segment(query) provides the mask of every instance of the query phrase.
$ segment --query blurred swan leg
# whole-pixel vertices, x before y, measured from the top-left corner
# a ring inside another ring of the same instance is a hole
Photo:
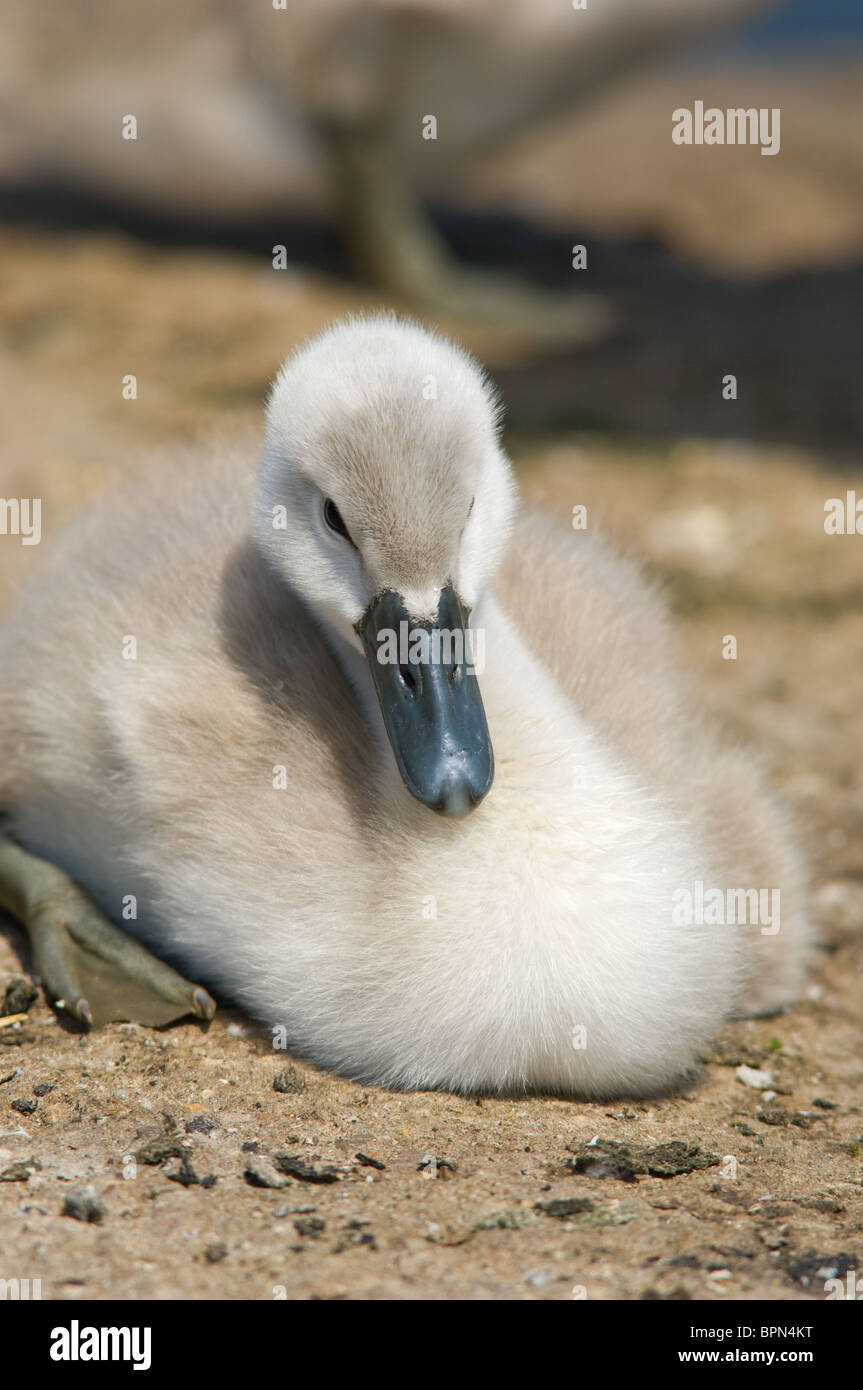
[[[599,296],[564,294],[531,286],[513,276],[458,266],[407,181],[401,174],[381,124],[327,120],[319,123],[333,172],[333,184],[340,203],[341,225],[356,272],[368,283],[424,312],[437,313],[463,322],[513,328],[543,339],[572,343],[591,342],[606,335],[612,324],[611,310]]]
[[[112,925],[73,880],[55,865],[28,853],[8,839],[0,835],[0,905],[15,918],[29,935],[36,970],[49,995],[90,1028],[111,1021],[133,1021],[149,1026],[161,1026],[190,1013],[209,1020],[217,1007],[208,993],[153,956],[145,947]]]

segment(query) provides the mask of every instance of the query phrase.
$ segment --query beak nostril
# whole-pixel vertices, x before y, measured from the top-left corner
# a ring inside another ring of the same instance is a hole
[[[408,614],[404,599],[393,590],[386,590],[374,599],[356,627],[368,659],[385,730],[406,789],[418,802],[448,818],[462,818],[481,802],[492,784],[494,773],[493,751],[470,649],[463,648],[453,634],[467,632],[467,612],[451,585],[443,589],[433,621]]]
[[[418,684],[416,676],[408,664],[399,664],[398,669],[399,675],[403,683],[412,695],[416,693]]]

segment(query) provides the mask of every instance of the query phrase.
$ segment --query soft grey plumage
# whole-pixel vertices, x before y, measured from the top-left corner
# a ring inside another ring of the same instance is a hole
[[[113,919],[210,986],[240,1001],[314,1059],[370,1081],[463,1089],[538,1086],[587,1095],[651,1094],[692,1073],[700,1051],[729,1012],[774,1010],[791,1001],[800,984],[808,932],[803,867],[782,811],[766,792],[751,756],[725,747],[696,714],[672,659],[664,609],[639,570],[592,532],[567,531],[543,513],[523,512],[510,532],[515,497],[508,463],[496,440],[494,402],[477,366],[456,348],[419,328],[384,316],[336,326],[289,360],[274,388],[258,481],[249,452],[193,451],[158,469],[141,485],[95,506],[41,555],[36,574],[0,627],[0,802],[12,839],[70,873]],[[356,623],[377,593],[397,589],[412,613],[426,615],[451,581],[485,637],[486,665],[479,678],[498,769],[491,792],[473,814],[455,822],[437,817],[407,794],[386,741]],[[679,922],[674,903],[700,883],[707,889],[781,889],[781,928]],[[355,544],[326,531],[320,506],[333,497]],[[121,920],[129,894],[137,898],[138,920]],[[123,659],[126,637],[136,638],[136,660]]]

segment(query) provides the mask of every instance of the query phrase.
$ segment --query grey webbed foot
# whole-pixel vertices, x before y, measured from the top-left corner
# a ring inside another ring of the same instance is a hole
[[[113,1021],[126,1021],[159,1027],[189,1014],[210,1020],[217,1006],[205,989],[189,981],[112,924],[83,892],[61,869],[23,850],[8,839],[0,838],[0,903],[21,923],[31,942],[35,967],[48,994],[89,1028]]]

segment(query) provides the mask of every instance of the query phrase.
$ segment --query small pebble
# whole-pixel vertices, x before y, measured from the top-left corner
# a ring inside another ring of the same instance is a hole
[[[213,1117],[202,1115],[193,1118],[185,1122],[184,1129],[187,1134],[200,1133],[208,1135],[212,1133],[219,1128],[219,1124]]]
[[[548,1216],[560,1219],[565,1219],[570,1216],[593,1211],[594,1205],[591,1199],[587,1197],[572,1197],[555,1199],[544,1201],[540,1200],[535,1203],[536,1208]]]
[[[306,1081],[300,1069],[292,1064],[277,1073],[273,1081],[273,1089],[277,1092],[285,1094],[298,1094],[306,1090]]]
[[[316,1216],[298,1217],[293,1223],[295,1229],[300,1236],[307,1236],[313,1238],[317,1238],[325,1229],[325,1223],[324,1219]]]
[[[163,1135],[151,1141],[135,1151],[135,1157],[138,1162],[151,1166],[157,1166],[169,1158],[175,1157],[184,1158],[186,1152],[179,1141],[170,1135]]]
[[[31,1159],[29,1162],[25,1161],[16,1162],[0,1172],[0,1182],[26,1182],[30,1180],[31,1170],[41,1168],[41,1164]]]
[[[244,1179],[250,1186],[273,1189],[281,1189],[287,1186],[287,1178],[280,1176],[271,1161],[264,1156],[257,1156],[250,1159],[244,1171]]]
[[[13,1014],[26,1013],[38,996],[38,990],[30,981],[22,977],[16,977],[7,985],[0,1008],[0,1015],[5,1017]]]
[[[341,1171],[332,1165],[324,1165],[320,1168],[316,1168],[295,1156],[287,1155],[275,1155],[275,1163],[279,1172],[301,1181],[316,1184],[331,1184],[339,1181],[343,1175]]]
[[[735,1076],[741,1083],[753,1089],[760,1090],[767,1090],[773,1086],[773,1079],[771,1073],[765,1070],[759,1070],[743,1065],[736,1069]]]
[[[369,1167],[379,1171],[385,1171],[387,1167],[385,1163],[371,1156],[365,1154],[361,1152],[356,1152],[355,1157],[356,1161],[362,1166]]]
[[[91,1184],[71,1191],[65,1197],[62,1211],[62,1215],[87,1223],[101,1223],[106,1213],[106,1208],[96,1189]]]
[[[177,1172],[168,1174],[168,1179],[185,1187],[199,1185],[205,1188],[210,1188],[214,1186],[217,1180],[217,1176],[212,1174],[203,1178],[199,1177],[189,1160],[188,1156],[184,1156]]]

